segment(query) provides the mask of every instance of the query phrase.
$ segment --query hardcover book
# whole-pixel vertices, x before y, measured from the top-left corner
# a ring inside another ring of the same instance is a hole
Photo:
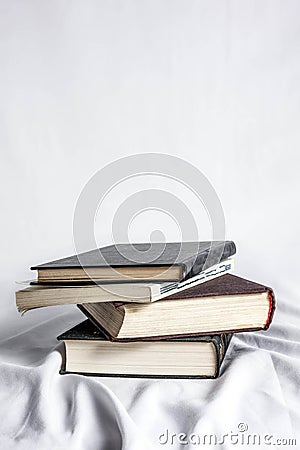
[[[87,320],[57,337],[64,342],[65,356],[61,373],[77,373],[95,376],[136,377],[159,378],[216,378],[228,347],[232,335],[223,335],[167,339],[161,341],[113,342],[107,340],[101,331]]]
[[[271,288],[230,274],[226,274],[215,279],[174,294],[157,302],[149,304],[119,303],[99,303],[78,305],[82,312],[112,340],[161,339],[165,337],[192,335],[225,333],[245,331],[264,330],[268,328],[272,320],[275,307],[275,301],[274,294]]]
[[[77,255],[35,266],[30,269],[38,271],[38,283],[52,283],[104,281],[108,282],[117,281],[127,282],[138,281],[181,281],[194,276],[206,269],[233,255],[236,251],[235,244],[231,241],[209,241],[203,242],[147,243],[125,244],[112,245]]]
[[[24,313],[29,310],[42,307],[53,306],[65,304],[76,304],[108,302],[124,302],[147,303],[156,301],[172,294],[181,292],[192,287],[233,271],[233,259],[227,259],[201,272],[197,275],[182,282],[138,283],[130,283],[100,284],[96,283],[90,284],[61,285],[47,284],[36,284],[16,292],[16,304],[19,312]]]

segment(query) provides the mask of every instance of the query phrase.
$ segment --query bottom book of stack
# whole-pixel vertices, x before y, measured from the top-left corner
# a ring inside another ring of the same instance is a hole
[[[219,374],[220,368],[225,356],[232,334],[209,335],[194,337],[167,338],[162,340],[149,340],[118,342],[110,341],[90,320],[86,320],[59,336],[58,340],[64,341],[65,355],[61,373],[76,373],[99,376],[137,377],[158,378],[216,378]]]

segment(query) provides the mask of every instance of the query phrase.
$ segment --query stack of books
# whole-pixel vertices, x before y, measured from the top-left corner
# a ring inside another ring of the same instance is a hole
[[[273,289],[232,274],[233,270],[233,256],[237,249],[232,241],[215,241],[211,242],[188,242],[160,244],[122,244],[110,246],[33,267],[37,272],[37,279],[31,282],[30,286],[16,293],[17,308],[22,313],[35,308],[65,304],[77,304],[87,319],[58,337],[64,342],[65,356],[61,373],[76,373],[105,376],[192,378],[214,378],[218,375],[233,333],[268,329],[273,316],[275,304]]]

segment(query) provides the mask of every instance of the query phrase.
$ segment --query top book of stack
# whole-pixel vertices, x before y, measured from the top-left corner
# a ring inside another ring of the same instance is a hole
[[[112,245],[32,267],[31,269],[38,271],[37,284],[65,284],[98,282],[102,283],[123,282],[179,282],[192,278],[204,270],[232,256],[237,251],[233,241],[206,241],[203,242],[145,243]]]

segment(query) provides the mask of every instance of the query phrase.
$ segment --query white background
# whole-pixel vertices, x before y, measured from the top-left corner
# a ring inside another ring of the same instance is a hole
[[[1,217],[0,228],[1,262],[1,338],[5,340],[3,353],[7,362],[35,364],[55,345],[55,336],[81,317],[75,308],[57,308],[32,312],[20,318],[15,308],[14,292],[17,287],[14,281],[32,278],[29,266],[73,253],[72,219],[77,199],[85,184],[95,172],[114,160],[135,153],[160,152],[180,157],[190,162],[205,174],[216,190],[224,208],[227,238],[236,241],[238,251],[236,259],[237,273],[273,287],[278,298],[278,312],[273,324],[288,341],[284,325],[299,326],[299,218],[300,72],[300,3],[296,1],[124,1],[46,2],[26,1],[0,1],[0,79]],[[44,334],[40,329],[17,343],[8,339],[50,319],[51,325]],[[97,219],[97,233],[100,243],[107,244],[110,237],[105,216]],[[149,225],[145,218],[145,230],[141,221],[130,236],[139,240],[148,239]],[[171,241],[177,237],[177,231],[171,227],[163,230]],[[292,390],[284,399],[288,411],[296,391]],[[111,203],[111,212],[119,200],[116,194]],[[48,337],[41,344],[36,340],[43,335]]]

